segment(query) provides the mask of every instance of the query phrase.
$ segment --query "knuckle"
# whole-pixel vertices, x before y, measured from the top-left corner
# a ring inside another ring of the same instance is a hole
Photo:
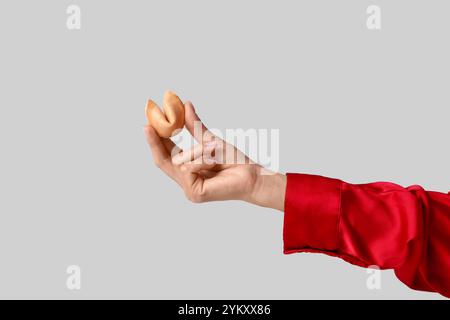
[[[184,192],[186,193],[185,194],[187,198],[187,199],[193,203],[201,203],[205,201],[205,194],[202,192],[201,192],[194,190],[188,190]]]
[[[162,161],[160,159],[156,159],[155,157],[154,162],[155,166],[159,168],[163,167],[162,166]]]
[[[162,169],[166,166],[166,162],[165,159],[159,158],[154,158],[154,163],[158,168]]]

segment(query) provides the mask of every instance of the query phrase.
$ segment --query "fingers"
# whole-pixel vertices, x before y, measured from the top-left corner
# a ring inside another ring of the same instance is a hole
[[[187,129],[190,133],[195,139],[195,140],[201,144],[208,141],[212,141],[215,137],[215,135],[211,133],[201,121],[195,111],[193,104],[188,100],[185,104],[185,125]]]
[[[152,127],[148,125],[144,127],[144,132],[148,143],[151,149],[152,154],[155,165],[160,168],[169,175],[173,177],[173,166],[171,162],[171,158],[168,152],[168,148],[174,149],[174,143],[168,139],[164,139],[164,142]]]
[[[181,171],[186,171],[192,173],[202,173],[204,176],[204,172],[213,169],[216,164],[215,160],[207,157],[202,157],[200,161],[197,158],[196,160],[185,163],[181,166]]]
[[[182,187],[189,199],[195,202],[200,202],[207,201],[209,192],[208,188],[204,188],[204,182],[213,178],[222,167],[215,158],[219,151],[217,151],[224,142],[211,133],[201,121],[195,111],[191,102],[185,102],[185,123],[187,129],[199,144],[187,151],[183,151],[176,146],[170,139],[161,138],[152,126],[144,126],[144,131],[149,145],[151,149],[155,164]],[[208,183],[208,186],[213,187],[215,186]]]
[[[220,139],[211,132],[207,128],[201,121],[195,111],[193,104],[188,100],[185,104],[185,125],[190,134],[201,144],[207,142],[217,141],[217,145],[215,158],[217,162],[226,166],[234,164],[239,164],[252,163],[252,161],[243,153],[233,146]]]
[[[147,125],[144,129],[147,141],[151,149],[155,165],[161,169],[175,180],[176,180],[176,171],[179,170],[194,173],[199,173],[202,171],[208,170],[215,166],[216,162],[212,157],[216,144],[215,142],[210,142],[203,145],[196,145],[191,150],[183,151],[174,144],[170,139],[160,138],[158,134],[151,126]],[[172,155],[168,153],[171,150]]]
[[[184,163],[186,163],[195,159],[201,158],[202,156],[206,155],[210,157],[216,146],[216,142],[210,142],[203,145],[199,144],[194,146],[194,147],[186,151],[183,151],[179,153],[172,157],[172,163],[175,165],[180,165]]]
[[[198,145],[192,149],[191,148],[191,152],[183,152],[187,155],[180,154],[176,161],[182,161],[179,162],[181,171],[185,172],[194,173],[198,173],[204,176],[204,174],[213,168],[217,165],[217,161],[213,156],[216,146],[216,142],[210,142],[204,146]],[[198,153],[198,155],[194,156],[195,153]],[[187,156],[192,156],[191,159]]]
[[[184,188],[186,197],[191,201],[195,203],[199,203],[207,201],[210,201],[211,193],[207,188],[204,188],[206,182],[212,174],[213,174],[211,170],[215,165],[215,161],[209,158],[201,156],[200,159],[196,159],[193,161],[184,164],[180,166],[180,170],[184,173],[185,181],[186,183]]]
[[[171,158],[173,158],[183,151],[182,150],[182,149],[177,146],[171,139],[167,138],[161,138],[162,141]]]
[[[180,165],[187,162],[191,161],[199,157],[203,154],[203,146],[199,144],[197,145],[196,145],[190,149],[185,151],[183,151],[175,155],[172,159],[172,163],[175,165]]]

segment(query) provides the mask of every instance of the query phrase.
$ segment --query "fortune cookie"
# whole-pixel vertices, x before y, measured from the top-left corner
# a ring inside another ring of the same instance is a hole
[[[180,129],[182,129],[184,125],[185,114],[184,105],[178,96],[174,93],[170,91],[166,91],[164,95],[163,104],[163,113],[156,103],[151,100],[148,100],[145,111],[148,122],[156,131],[161,138],[169,138],[178,133]]]

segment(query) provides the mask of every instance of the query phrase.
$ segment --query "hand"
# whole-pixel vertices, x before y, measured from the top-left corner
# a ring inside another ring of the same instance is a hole
[[[151,126],[145,126],[144,131],[152,152],[155,164],[170,177],[180,185],[188,199],[195,203],[224,200],[243,200],[251,203],[284,211],[284,200],[286,185],[286,179],[285,175],[271,172],[256,164],[236,148],[212,134],[200,120],[191,102],[185,102],[185,125],[187,129],[199,144],[186,151],[180,149],[169,139],[161,138]],[[195,125],[202,130],[194,130]]]

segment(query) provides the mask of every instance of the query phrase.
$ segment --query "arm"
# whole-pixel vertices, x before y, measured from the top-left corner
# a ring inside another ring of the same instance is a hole
[[[162,139],[149,125],[144,128],[156,165],[180,185],[189,200],[196,202],[227,200],[242,200],[258,205],[284,211],[284,250],[286,254],[298,252],[318,252],[339,257],[351,263],[365,267],[376,265],[382,269],[393,268],[399,279],[412,288],[438,292],[450,298],[450,195],[434,192],[427,192],[417,185],[406,189],[394,184],[385,182],[357,185],[346,183],[340,180],[304,174],[281,174],[269,172],[246,157],[244,165],[222,160],[234,159],[239,150],[214,136],[200,121],[191,103],[187,102],[185,106],[185,124],[187,129],[200,144],[188,151],[179,150],[170,139]],[[194,130],[195,122],[201,123],[201,136]]]
[[[285,204],[284,235],[284,252],[288,254],[298,252],[318,252],[339,257],[351,263],[364,267],[375,265],[383,269],[393,269],[400,280],[413,289],[437,292],[450,298],[450,195],[436,192],[427,192],[418,186],[404,188],[394,184],[383,182],[355,185],[338,180],[319,176],[299,174],[288,174]]]

